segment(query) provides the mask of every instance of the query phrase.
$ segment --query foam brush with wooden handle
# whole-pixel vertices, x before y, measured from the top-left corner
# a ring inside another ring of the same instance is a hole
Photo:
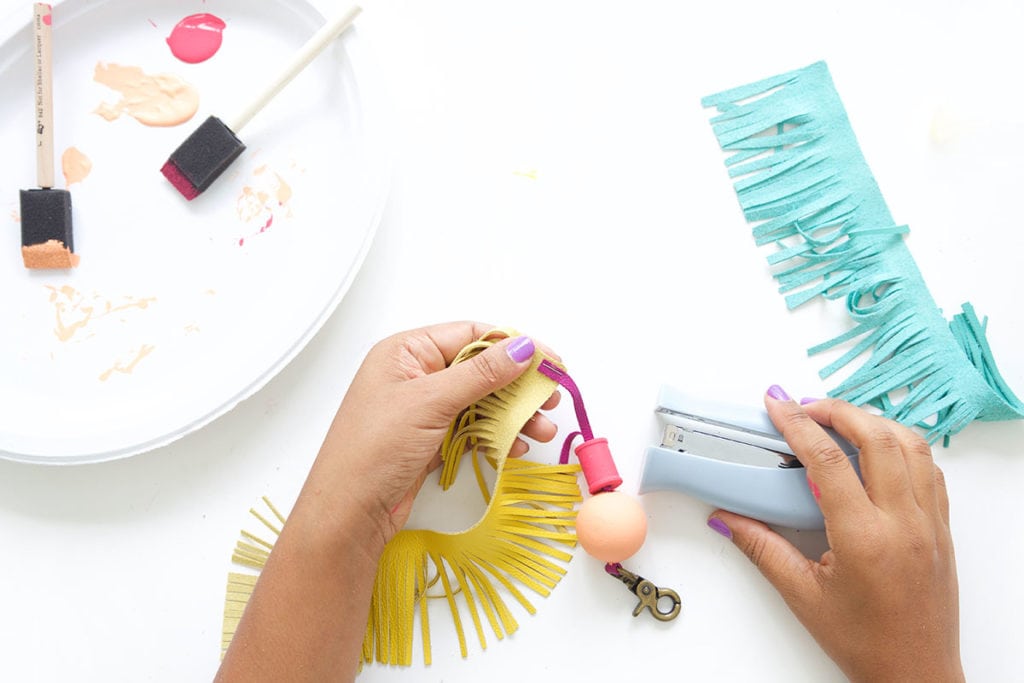
[[[207,189],[244,150],[245,146],[238,136],[242,128],[332,41],[351,25],[362,9],[358,6],[351,6],[332,17],[311,37],[255,98],[234,116],[223,120],[215,116],[208,117],[171,155],[161,169],[162,173],[186,199],[191,200]]]
[[[39,188],[20,191],[20,208],[23,264],[28,269],[51,269],[70,268],[78,265],[79,257],[74,253],[72,229],[72,214],[71,197],[68,191],[54,188],[53,98],[52,89],[52,10],[49,4],[35,3],[33,17],[35,85],[34,99],[37,181]]]

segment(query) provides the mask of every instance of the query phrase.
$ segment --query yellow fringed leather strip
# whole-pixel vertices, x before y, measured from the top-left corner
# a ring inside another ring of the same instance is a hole
[[[567,563],[573,555],[553,545],[575,546],[575,504],[581,500],[576,465],[547,465],[506,457],[520,430],[558,386],[536,370],[544,356],[537,352],[530,368],[516,381],[467,408],[451,426],[440,449],[443,461],[440,482],[445,490],[453,484],[464,452],[473,455],[477,480],[488,506],[480,522],[460,533],[441,533],[428,530],[403,530],[387,545],[378,571],[363,650],[363,662],[409,665],[412,661],[415,609],[418,602],[424,662],[431,663],[430,633],[426,595],[428,572],[437,574],[450,609],[463,657],[468,655],[462,608],[467,612],[482,648],[487,646],[480,610],[499,641],[519,627],[502,594],[502,588],[531,614],[536,611],[514,581],[546,597],[566,572],[559,563]],[[463,362],[512,332],[494,331],[461,351],[452,363]],[[488,491],[478,464],[482,456],[498,469],[493,495]]]
[[[536,610],[516,584],[545,597],[557,585],[573,555],[563,548],[575,547],[575,506],[582,498],[577,480],[578,465],[544,464],[506,457],[520,430],[558,386],[536,369],[545,356],[537,352],[530,368],[516,381],[466,409],[450,427],[442,445],[441,485],[446,490],[454,481],[463,453],[471,453],[478,483],[488,505],[480,521],[458,534],[425,530],[402,530],[387,545],[379,563],[362,651],[362,661],[402,665],[411,665],[417,611],[419,616],[424,662],[431,663],[431,645],[427,597],[443,597],[448,602],[463,658],[468,655],[463,615],[468,615],[482,648],[486,648],[484,618],[499,641],[519,627],[503,595],[510,595],[531,615]],[[226,651],[256,580],[253,576],[233,573],[229,575],[222,645]],[[273,544],[244,531],[232,557],[234,561],[260,571]],[[496,330],[463,349],[452,364],[464,361],[512,333]],[[498,471],[493,492],[489,492],[478,462],[484,458]],[[280,529],[254,509],[250,512],[277,536]],[[428,590],[439,582],[441,596],[428,596]],[[283,518],[264,497],[269,510],[283,523]]]
[[[228,576],[223,622],[221,655],[222,659],[231,642],[256,583],[257,575],[230,572]],[[255,569],[258,573],[264,567],[273,544],[247,531],[241,530],[242,540],[236,541],[236,546],[232,555],[232,562]],[[252,507],[249,512],[273,533],[275,541],[280,532],[280,528],[268,520],[266,516]],[[262,500],[270,512],[282,525],[286,522],[284,517],[265,495]]]
[[[546,597],[566,572],[558,562],[568,563],[573,555],[550,544],[575,545],[575,505],[581,498],[576,476],[578,465],[544,465],[517,459],[507,459],[495,485],[494,495],[483,518],[467,531],[451,534],[424,530],[402,531],[386,546],[377,575],[371,612],[363,648],[363,660],[402,665],[411,665],[415,606],[419,602],[425,664],[431,663],[429,622],[425,600],[418,600],[426,591],[428,569],[438,572],[454,622],[462,656],[467,656],[467,644],[458,597],[469,615],[482,648],[486,648],[486,639],[480,616],[481,607],[497,640],[519,628],[495,581],[510,594],[532,615],[536,609],[516,586],[513,580]]]

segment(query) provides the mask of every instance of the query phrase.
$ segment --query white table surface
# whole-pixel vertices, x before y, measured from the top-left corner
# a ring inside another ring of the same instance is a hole
[[[299,486],[358,363],[374,341],[392,332],[436,321],[470,318],[518,327],[558,349],[584,392],[596,430],[609,438],[629,488],[635,489],[643,448],[657,438],[652,409],[660,382],[755,405],[767,385],[781,383],[794,395],[822,395],[827,389],[803,349],[836,333],[842,319],[824,306],[788,313],[741,215],[699,97],[825,58],[869,163],[896,220],[911,225],[909,245],[939,305],[950,314],[966,299],[990,317],[989,338],[1006,381],[1024,394],[1024,311],[1019,303],[1024,236],[1018,209],[1024,141],[1021,130],[1024,6],[1010,2],[634,2],[408,2],[367,0],[357,27],[372,48],[393,116],[394,185],[376,241],[348,297],[308,347],[268,385],[215,423],[164,448],[117,462],[61,469],[0,461],[0,681],[186,681],[211,679],[218,662],[225,579],[236,534],[259,495]],[[651,532],[631,567],[683,595],[683,614],[670,624],[629,616],[635,599],[579,549],[562,583],[531,617],[516,606],[521,628],[511,637],[461,660],[442,604],[433,620],[434,665],[407,670],[368,666],[362,681],[592,680],[827,681],[843,679],[744,556],[704,525],[709,507],[677,494],[656,494],[644,499]],[[973,425],[936,455],[948,478],[960,580],[962,650],[968,678],[981,681],[1022,680],[1023,596],[1020,488],[1024,478],[1024,422]],[[217,11],[217,0],[181,2],[182,12]],[[0,16],[9,16],[24,3],[2,0]],[[822,539],[803,534],[800,543],[813,548]],[[537,448],[536,457],[552,458],[557,448]],[[570,414],[560,410],[555,417],[569,429]]]

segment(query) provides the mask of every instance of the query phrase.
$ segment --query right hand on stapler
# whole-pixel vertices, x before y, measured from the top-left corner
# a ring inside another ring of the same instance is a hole
[[[830,549],[814,562],[763,523],[720,510],[710,515],[709,526],[732,539],[774,586],[803,625],[852,681],[962,681],[963,675],[959,651],[958,585],[949,522],[949,503],[942,472],[934,463],[929,445],[909,428],[837,400],[827,399],[798,405],[778,387],[772,387],[764,399],[770,417],[806,468],[808,483],[823,512]],[[830,427],[859,448],[863,486],[844,454],[821,427]]]

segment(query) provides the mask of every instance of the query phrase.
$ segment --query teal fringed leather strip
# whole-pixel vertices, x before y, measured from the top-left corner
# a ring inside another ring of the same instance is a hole
[[[851,346],[846,354],[820,371],[823,380],[861,356],[867,359],[828,394],[856,403],[875,405],[891,418],[926,429],[929,440],[947,439],[973,420],[1004,420],[1024,417],[1024,406],[1000,377],[984,334],[985,326],[969,303],[948,322],[937,307],[903,239],[909,228],[894,222],[861,151],[824,62],[704,98],[702,104],[720,111],[710,123],[722,149],[733,153],[725,160],[742,208],[758,245],[774,243],[779,249],[768,258],[790,309],[816,298],[843,299],[854,326],[848,331],[808,350],[811,355],[843,344]]]

